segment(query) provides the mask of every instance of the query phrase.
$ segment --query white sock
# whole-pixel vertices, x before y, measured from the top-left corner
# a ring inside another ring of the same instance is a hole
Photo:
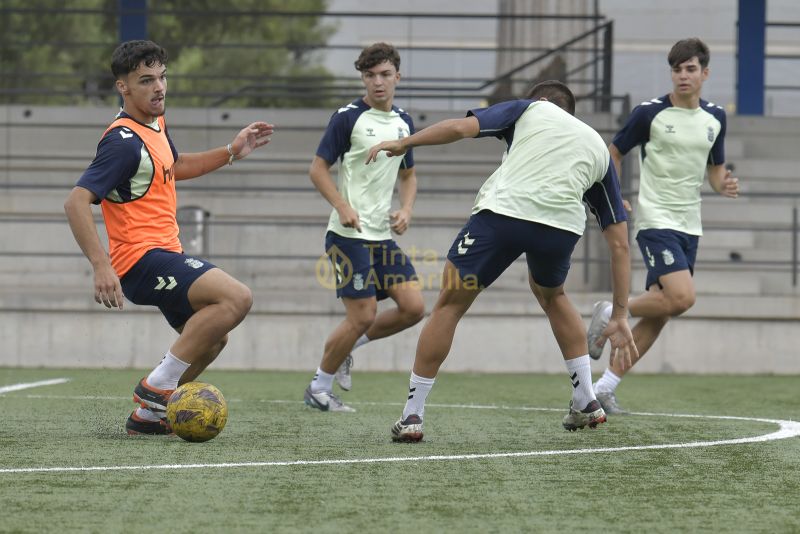
[[[403,421],[410,415],[415,414],[422,418],[424,414],[425,403],[428,395],[434,384],[435,378],[427,378],[416,375],[412,371],[410,379],[409,394],[402,416]]]
[[[136,416],[143,420],[151,422],[155,422],[160,421],[161,418],[149,409],[140,407],[136,409]]]
[[[364,333],[355,343],[353,349],[354,350],[367,343],[371,341]]]
[[[573,408],[577,410],[583,410],[590,402],[596,398],[592,387],[591,377],[590,356],[587,354],[576,358],[564,361],[566,365],[573,387]]]
[[[190,364],[180,360],[169,351],[167,352],[159,364],[148,376],[146,380],[149,385],[155,388],[165,390],[175,390],[181,377],[190,366]]]
[[[329,374],[318,368],[311,382],[310,387],[312,392],[317,393],[324,391],[327,392],[331,392],[333,384],[334,374]]]
[[[595,383],[594,388],[595,393],[613,393],[621,381],[621,377],[619,377],[609,369],[607,368],[601,378]]]

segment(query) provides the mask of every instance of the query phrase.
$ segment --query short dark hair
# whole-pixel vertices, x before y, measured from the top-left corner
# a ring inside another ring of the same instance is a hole
[[[168,56],[166,50],[158,44],[148,40],[134,40],[121,43],[112,54],[111,69],[113,74],[116,79],[126,75],[135,70],[143,63],[148,67],[152,67],[157,64],[166,65],[168,61]]]
[[[382,63],[388,61],[393,64],[399,73],[400,63],[400,56],[394,46],[383,42],[379,42],[371,45],[362,50],[357,60],[354,62],[356,70],[362,72]]]
[[[527,99],[537,100],[543,97],[549,101],[557,105],[572,115],[575,114],[576,101],[572,92],[566,84],[556,80],[548,80],[536,84],[530,89],[526,95]]]
[[[706,68],[709,64],[710,56],[709,48],[703,41],[698,38],[688,38],[679,41],[673,45],[668,55],[668,64],[673,68],[689,60],[696,56],[702,68]]]

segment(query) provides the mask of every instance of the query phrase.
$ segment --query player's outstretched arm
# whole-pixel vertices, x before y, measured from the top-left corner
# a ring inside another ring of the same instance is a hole
[[[274,126],[265,122],[254,122],[241,130],[230,144],[225,146],[198,153],[181,153],[175,163],[175,180],[182,180],[194,178],[208,173],[236,160],[242,159],[248,155],[257,148],[269,143],[274,130]]]
[[[737,198],[739,193],[738,178],[732,176],[731,170],[727,169],[724,164],[708,166],[708,172],[709,182],[713,190],[726,198]]]
[[[464,118],[444,120],[419,131],[412,135],[399,140],[383,142],[371,147],[365,163],[375,162],[380,151],[385,151],[390,156],[397,156],[404,155],[409,148],[424,146],[448,144],[469,137],[476,137],[480,131],[478,119],[473,116]]]
[[[638,358],[638,353],[627,318],[630,281],[630,264],[627,223],[623,221],[607,226],[603,233],[609,248],[611,256],[612,279],[613,287],[613,305],[611,317],[603,334],[609,341],[611,345],[611,364],[619,358],[624,369],[630,368]]]
[[[123,295],[119,280],[112,266],[108,255],[100,242],[90,205],[98,199],[93,193],[82,187],[75,187],[68,196],[64,205],[65,212],[71,229],[76,241],[94,269],[94,297],[96,302],[104,305],[108,308],[116,307],[122,310],[123,306]]]

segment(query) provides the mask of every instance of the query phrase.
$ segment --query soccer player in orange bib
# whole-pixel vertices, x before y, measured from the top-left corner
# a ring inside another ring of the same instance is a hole
[[[177,386],[195,379],[218,355],[227,343],[228,333],[244,319],[252,304],[252,295],[248,287],[205,260],[183,254],[176,217],[176,181],[198,177],[244,157],[270,141],[273,125],[257,121],[242,129],[228,145],[203,152],[178,154],[168,134],[164,118],[167,87],[167,53],[162,47],[150,41],[137,40],[123,43],[112,54],[111,69],[116,79],[116,87],[123,99],[122,110],[103,134],[94,159],[70,193],[64,205],[69,224],[78,244],[93,266],[95,301],[109,308],[123,308],[123,295],[136,304],[157,306],[179,336],[152,372],[136,385],[133,397],[138,406],[125,422],[128,434],[163,435],[171,432],[165,422],[166,401]],[[91,205],[100,203],[109,241],[109,253],[103,248],[93,218]]]

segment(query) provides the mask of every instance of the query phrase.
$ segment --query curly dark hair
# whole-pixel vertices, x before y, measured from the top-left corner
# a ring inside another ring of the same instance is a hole
[[[671,67],[675,67],[685,62],[690,60],[694,57],[698,58],[701,68],[705,69],[709,65],[710,55],[709,48],[703,41],[698,38],[688,38],[679,41],[673,46],[668,55],[668,62]]]
[[[566,84],[556,80],[548,80],[536,84],[530,89],[526,95],[527,99],[537,100],[543,97],[549,101],[557,105],[572,115],[575,115],[576,100],[572,92]]]
[[[394,46],[383,42],[380,42],[363,49],[357,60],[354,62],[356,70],[362,72],[382,63],[388,61],[392,63],[399,72],[400,64],[400,56]]]
[[[126,75],[135,70],[143,63],[148,67],[152,67],[157,64],[166,65],[168,61],[168,56],[166,50],[158,44],[148,40],[133,40],[122,43],[118,46],[112,54],[111,71],[116,79]]]

